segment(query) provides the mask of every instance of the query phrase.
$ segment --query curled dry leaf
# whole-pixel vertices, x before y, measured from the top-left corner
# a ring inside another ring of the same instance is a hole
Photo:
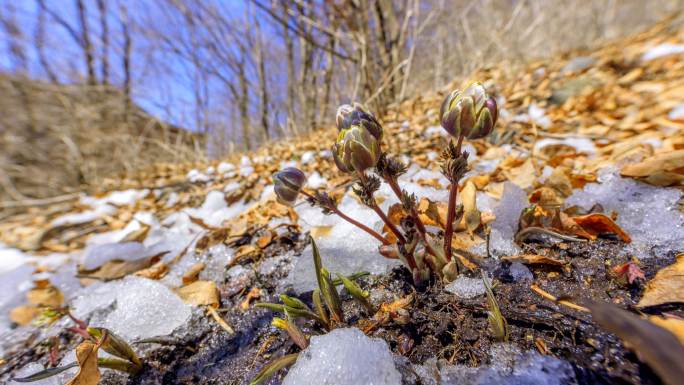
[[[205,263],[199,262],[190,267],[184,274],[182,278],[182,284],[186,285],[190,284],[198,280],[199,274],[205,269]]]
[[[76,347],[76,355],[79,366],[79,370],[75,377],[70,380],[66,385],[98,385],[100,378],[100,373],[98,367],[98,350],[100,345],[89,341],[84,341]]]
[[[9,320],[18,325],[23,326],[30,324],[33,320],[41,314],[41,311],[38,307],[29,305],[25,305],[23,306],[19,306],[11,310],[9,314]]]
[[[27,298],[30,303],[37,306],[45,306],[53,308],[58,308],[62,306],[64,302],[64,296],[59,289],[51,285],[47,286],[30,290],[27,294]]]
[[[219,308],[220,298],[219,291],[216,285],[213,281],[197,281],[178,289],[178,295],[186,303],[197,306],[210,306],[215,308]]]
[[[579,225],[585,232],[594,237],[590,239],[595,239],[597,235],[606,234],[615,234],[623,241],[627,243],[631,243],[631,237],[609,217],[603,214],[597,213],[587,215],[572,217],[573,221]]]
[[[680,318],[671,317],[649,316],[648,320],[655,324],[670,331],[671,333],[675,335],[682,345],[684,345],[684,319]]]
[[[684,178],[684,150],[675,150],[658,154],[647,158],[643,161],[639,163],[627,165],[621,171],[621,175],[630,177],[642,178],[645,182],[660,186],[666,186],[681,182]]]
[[[639,307],[645,307],[659,305],[667,303],[684,303],[684,253],[677,256],[675,263],[660,270],[653,279],[646,284],[646,288],[643,296],[637,305]]]

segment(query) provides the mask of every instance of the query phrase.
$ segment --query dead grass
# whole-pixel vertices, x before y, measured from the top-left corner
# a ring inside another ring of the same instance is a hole
[[[122,93],[112,88],[65,85],[57,85],[5,76],[0,76],[0,136],[0,201],[48,197],[96,187],[107,177],[129,174],[157,162],[193,162],[204,159],[204,145],[202,137],[164,123],[134,106],[127,106]]]

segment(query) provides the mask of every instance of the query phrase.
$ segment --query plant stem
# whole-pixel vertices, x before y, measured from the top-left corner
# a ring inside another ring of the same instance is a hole
[[[436,252],[435,252],[430,244],[427,240],[427,232],[424,224],[420,218],[418,213],[415,207],[412,207],[410,214],[415,223],[418,230],[420,234],[426,249],[431,255],[437,256]],[[385,180],[391,188],[400,201],[402,200],[403,194],[398,184],[396,177],[388,176]]]
[[[374,197],[371,195],[369,198],[369,207],[375,211],[376,213],[390,230],[393,232],[397,239],[400,244],[405,244],[406,240],[401,233],[380,208],[377,203]],[[361,183],[366,183],[366,177],[364,172],[358,172]]]
[[[452,257],[452,252],[451,248],[453,232],[453,223],[455,215],[456,202],[458,193],[458,188],[459,180],[453,180],[450,186],[450,190],[447,217],[447,222],[445,227],[444,240],[444,252],[447,262],[450,262]],[[462,134],[458,139],[456,150],[457,155],[461,157],[461,148],[464,137]]]
[[[358,227],[381,242],[384,245],[388,245],[391,243],[387,239],[375,231],[343,213],[336,207],[327,207],[337,215],[348,222]],[[310,198],[315,200],[316,198],[310,194],[302,190],[302,194]]]

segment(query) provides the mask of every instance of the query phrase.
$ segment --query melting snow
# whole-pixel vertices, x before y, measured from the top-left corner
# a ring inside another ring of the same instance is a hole
[[[490,246],[490,251],[493,256],[502,256],[515,255],[519,253],[521,249],[514,243],[514,238],[517,231],[520,214],[524,208],[528,207],[529,203],[525,192],[517,186],[510,182],[505,182],[502,199],[493,209],[496,219],[491,223]],[[486,254],[486,245],[483,244],[473,248],[473,251],[481,255]],[[478,208],[489,209],[488,205],[490,201],[478,202]],[[478,199],[483,195],[478,195]]]
[[[547,138],[539,140],[535,143],[534,152],[537,152],[545,147],[552,145],[563,145],[575,148],[578,153],[584,153],[588,155],[594,155],[597,151],[594,145],[593,141],[587,138],[579,137],[570,137],[562,139]]]
[[[649,185],[627,178],[620,177],[614,169],[604,169],[599,174],[598,183],[587,184],[583,190],[577,191],[566,200],[565,205],[569,207],[575,205],[588,210],[596,203],[600,204],[608,215],[614,210],[618,215],[616,222],[631,236],[632,242],[626,250],[640,258],[658,256],[671,251],[681,250],[684,244],[684,215],[678,210],[677,203],[682,196],[682,192],[674,188],[662,188]]]
[[[454,294],[459,298],[466,299],[471,299],[485,294],[485,288],[484,283],[481,278],[470,278],[463,275],[460,275],[453,281],[444,287],[445,291]]]
[[[128,340],[148,338],[170,334],[176,328],[186,323],[191,314],[191,308],[167,287],[156,281],[134,276],[128,276],[122,280],[96,285],[83,289],[82,293],[73,302],[73,310],[76,317],[84,319],[92,312],[93,316],[90,321],[91,326],[105,327]],[[112,305],[114,310],[109,310]]]
[[[369,338],[359,330],[355,328],[343,328],[334,330],[322,336],[313,336],[309,347],[300,353],[296,363],[290,370],[284,380],[282,385],[339,385],[362,384],[385,385],[400,385],[403,379],[395,366],[393,358],[386,341],[376,338]]]
[[[663,57],[672,55],[676,55],[684,53],[684,45],[680,44],[674,44],[664,43],[651,48],[642,55],[641,60],[644,61],[648,61]]]
[[[125,242],[123,243],[112,243],[89,247],[85,251],[82,263],[85,270],[92,270],[97,268],[112,260],[116,260],[133,261],[153,256],[157,253],[153,250],[147,249],[142,243],[136,242]]]

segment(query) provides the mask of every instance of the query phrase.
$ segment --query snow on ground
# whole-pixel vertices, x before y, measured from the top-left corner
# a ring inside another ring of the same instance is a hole
[[[83,290],[73,301],[73,313],[76,317],[85,319],[89,314],[94,314],[89,324],[109,329],[127,340],[142,339],[170,334],[176,328],[186,323],[191,314],[191,307],[183,302],[179,297],[163,284],[153,280],[133,276],[129,276],[121,280],[95,284]]]
[[[506,256],[518,254],[521,250],[514,241],[514,238],[518,228],[518,220],[523,209],[529,206],[528,198],[526,193],[516,185],[510,182],[505,182],[503,192],[502,199],[493,208],[493,212],[497,218],[491,223],[490,244],[490,251],[493,256]],[[478,208],[482,211],[491,211],[493,202],[483,194],[478,194]],[[472,251],[480,255],[486,255],[486,245],[482,244],[475,247]]]
[[[626,252],[631,253],[640,258],[646,258],[656,256],[661,256],[669,252],[684,249],[684,214],[678,209],[677,205],[682,196],[682,192],[678,189],[656,187],[627,178],[620,177],[615,169],[606,168],[599,173],[598,182],[586,185],[583,190],[576,190],[565,202],[566,208],[575,205],[587,210],[596,204],[600,204],[606,213],[617,212],[617,222],[632,238],[632,243],[627,247]]]
[[[356,328],[343,328],[334,330],[324,335],[312,337],[308,348],[300,353],[296,363],[289,371],[282,385],[338,385],[361,384],[386,385],[400,385],[402,381],[401,375],[396,369],[392,354],[386,342],[381,339],[368,337]]]
[[[462,384],[479,385],[560,385],[576,383],[576,379],[572,366],[567,362],[548,356],[542,355],[534,351],[522,352],[512,344],[495,344],[490,351],[490,365],[477,368],[460,365],[438,365],[435,359],[428,360],[425,364],[414,366],[415,371],[426,385],[458,385]]]

